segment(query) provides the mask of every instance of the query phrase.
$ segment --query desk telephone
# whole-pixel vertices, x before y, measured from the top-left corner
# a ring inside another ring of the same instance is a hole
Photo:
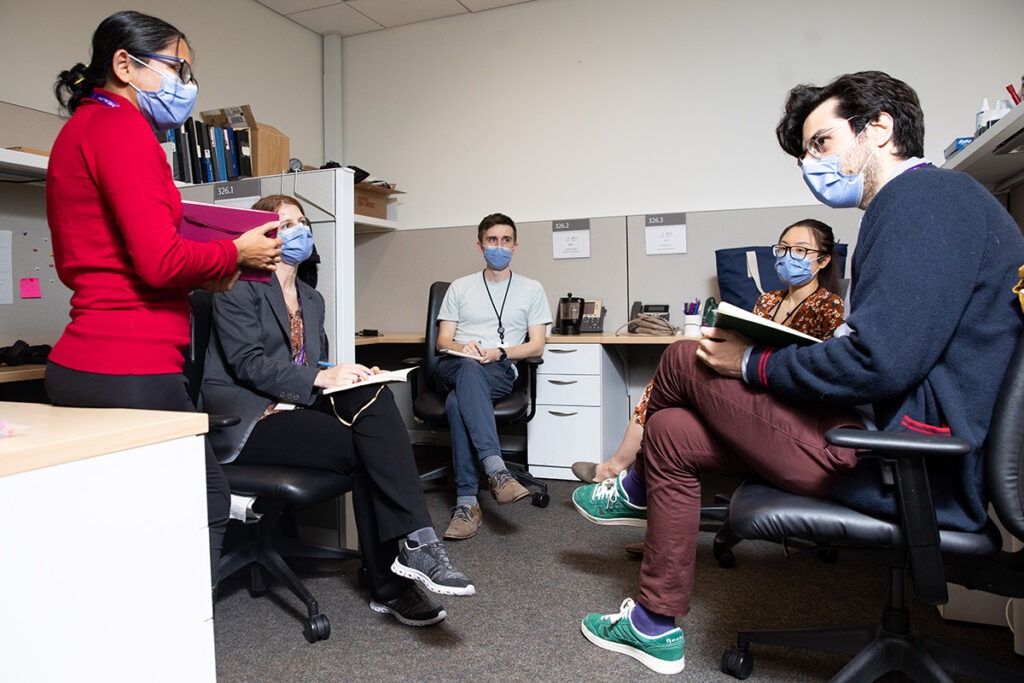
[[[585,300],[583,315],[580,332],[594,332],[598,333],[603,332],[603,325],[607,310],[603,305],[602,299],[593,299],[591,300]]]
[[[670,323],[670,306],[666,304],[643,304],[639,301],[634,301],[632,305],[627,329],[628,333],[655,335],[673,335],[676,331]]]

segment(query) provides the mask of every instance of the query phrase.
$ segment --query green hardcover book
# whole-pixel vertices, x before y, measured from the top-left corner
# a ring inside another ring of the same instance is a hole
[[[754,314],[727,302],[720,302],[715,311],[714,327],[733,330],[746,336],[756,343],[769,346],[778,347],[787,346],[792,344],[807,345],[820,342],[819,339]]]

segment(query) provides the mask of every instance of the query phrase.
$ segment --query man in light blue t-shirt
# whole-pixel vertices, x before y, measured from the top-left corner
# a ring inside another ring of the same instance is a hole
[[[511,272],[510,262],[518,247],[516,226],[509,216],[497,213],[485,217],[479,225],[477,247],[487,264],[482,271],[457,279],[450,285],[439,312],[438,351],[451,351],[467,354],[471,357],[451,356],[439,361],[436,377],[439,391],[446,394],[446,411],[449,419],[457,493],[456,505],[444,538],[456,540],[470,538],[476,534],[482,519],[477,493],[479,489],[478,460],[487,475],[491,492],[498,504],[508,504],[526,497],[529,492],[509,472],[502,458],[493,410],[493,402],[511,393],[516,375],[514,360],[542,355],[545,341],[545,328],[552,320],[545,292],[541,283]]]

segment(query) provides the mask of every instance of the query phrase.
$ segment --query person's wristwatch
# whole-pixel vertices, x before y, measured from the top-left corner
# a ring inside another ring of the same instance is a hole
[[[499,361],[504,361],[508,359],[507,353],[505,348],[499,348],[499,354],[500,352]]]

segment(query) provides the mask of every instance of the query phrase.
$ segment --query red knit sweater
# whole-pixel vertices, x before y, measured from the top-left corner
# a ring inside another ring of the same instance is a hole
[[[109,104],[86,98],[63,127],[53,146],[47,170],[47,215],[53,241],[55,267],[62,282],[72,290],[70,322],[48,358],[70,369],[105,374],[139,375],[182,372],[183,352],[189,341],[189,307],[186,288],[233,273],[238,252],[230,240],[207,243],[185,241],[176,234],[182,214],[181,199],[164,152],[142,114],[130,101],[108,92],[96,90]]]

